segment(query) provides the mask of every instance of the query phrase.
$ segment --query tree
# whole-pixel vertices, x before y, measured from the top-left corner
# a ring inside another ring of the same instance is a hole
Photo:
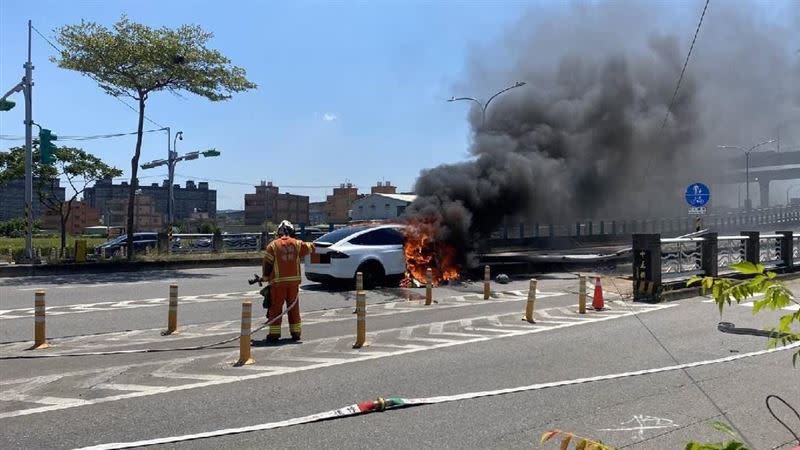
[[[271,221],[270,220],[266,220],[262,225],[262,230],[267,232],[270,233],[275,233],[277,230],[277,225]]]
[[[229,59],[216,50],[210,49],[205,46],[214,35],[195,25],[184,25],[176,29],[150,27],[131,22],[124,14],[111,30],[96,23],[83,21],[79,24],[65,26],[56,30],[58,42],[64,47],[59,56],[53,59],[60,67],[81,72],[93,78],[104,92],[115,97],[130,97],[138,103],[138,116],[137,137],[134,154],[131,160],[131,173],[128,208],[128,259],[133,258],[134,206],[134,196],[138,186],[138,172],[140,152],[142,144],[146,102],[152,92],[167,91],[177,95],[183,92],[189,92],[212,101],[222,101],[230,98],[233,93],[256,88],[256,84],[247,80],[245,70],[232,65]]]
[[[63,146],[55,150],[53,164],[45,164],[40,161],[38,144],[34,148],[32,173],[36,182],[35,189],[41,203],[49,210],[59,215],[61,242],[60,252],[62,257],[66,246],[66,226],[72,211],[73,204],[84,192],[88,186],[101,179],[117,177],[121,175],[122,171],[108,165],[97,157],[81,149]],[[24,178],[24,147],[16,147],[11,149],[6,153],[0,153],[0,183],[12,179]],[[74,192],[62,200],[56,190],[59,179],[65,179]]]
[[[195,229],[197,233],[202,234],[213,234],[220,229],[215,220],[209,219],[201,219],[195,222]]]
[[[19,237],[24,235],[25,231],[25,219],[20,217],[16,218],[12,218],[6,221],[0,221],[0,236],[7,237]],[[35,220],[33,225],[34,231],[36,231],[41,228],[41,221]],[[2,155],[0,152],[0,158]],[[0,186],[2,186],[1,181]]]

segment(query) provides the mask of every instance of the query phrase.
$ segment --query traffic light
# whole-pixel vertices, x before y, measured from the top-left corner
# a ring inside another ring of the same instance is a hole
[[[51,142],[57,140],[57,135],[53,134],[51,130],[41,128],[39,135],[40,157],[42,163],[47,164],[52,164],[55,160],[54,153],[57,147]]]
[[[211,149],[201,152],[202,153],[204,157],[215,157],[220,155],[220,152],[215,149]]]
[[[15,102],[8,100],[4,100],[0,101],[0,111],[8,111],[12,109],[15,105]]]

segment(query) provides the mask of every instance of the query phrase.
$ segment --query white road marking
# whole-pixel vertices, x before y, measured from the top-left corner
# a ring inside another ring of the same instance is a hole
[[[547,319],[549,322],[562,323],[572,323],[576,321],[576,320],[580,320],[580,317],[564,317],[551,314],[545,310],[540,310],[535,312],[535,316]]]
[[[160,386],[143,385],[129,384],[107,383],[103,383],[95,386],[96,389],[115,390],[124,391],[128,391],[140,393],[158,393]]]
[[[465,393],[456,395],[422,398],[402,399],[406,406],[417,406],[444,403],[524,392],[536,391],[546,389],[590,383],[668,372],[690,368],[730,362],[799,347],[800,343],[795,343],[781,348],[776,348],[715,359],[642,370],[583,378],[563,380],[509,388]],[[359,412],[358,405],[351,405],[344,408],[314,414],[270,423],[265,423],[237,428],[231,428],[186,435],[182,435],[131,442],[111,443],[82,448],[77,450],[114,450],[182,442],[186,441],[280,428],[314,422],[321,420],[353,415]],[[642,427],[633,427],[638,431]],[[672,427],[665,423],[665,427]]]
[[[46,315],[58,315],[95,312],[105,312],[123,309],[128,309],[164,306],[168,304],[167,296],[156,298],[133,300],[100,302],[49,306],[46,310]],[[202,303],[241,299],[257,295],[258,291],[248,291],[223,294],[195,295],[179,297],[179,304]],[[33,315],[34,310],[30,308],[20,308],[14,309],[0,310],[0,319],[17,319],[26,318]]]
[[[792,312],[800,310],[800,304],[791,304],[783,308],[780,310]],[[754,305],[754,301],[747,301],[737,304],[740,306],[748,307],[752,308]],[[715,303],[715,299],[707,299],[702,301],[702,303]],[[750,298],[756,298],[763,297],[763,294],[758,294]],[[737,306],[734,302],[733,306]]]
[[[639,439],[644,439],[644,430],[649,430],[679,427],[672,420],[668,419],[642,415],[634,415],[632,419],[621,423],[621,425],[636,424],[636,426],[617,428],[600,429],[599,431],[635,431],[638,433]]]
[[[132,300],[86,303],[65,305],[58,305],[47,307],[46,314],[50,316],[85,313],[104,312],[161,306],[166,306],[169,299],[165,296],[156,298]],[[367,309],[370,316],[382,316],[420,311],[425,310],[420,302],[397,301],[368,305]],[[258,291],[247,291],[219,294],[179,296],[179,304],[189,304],[228,301],[258,296]],[[474,300],[466,300],[465,296],[449,297],[438,300],[440,310],[443,306],[450,308],[475,305],[479,302],[485,302],[479,295],[473,294]],[[0,310],[0,320],[24,319],[34,315],[34,308],[18,308],[14,309]],[[338,317],[334,320],[350,320],[350,316],[342,317],[339,308],[322,313],[324,317]],[[494,303],[526,300],[525,296],[504,295],[501,299],[493,299]],[[567,295],[567,292],[542,292],[537,296],[543,298]],[[405,304],[416,305],[415,307],[404,306]],[[310,323],[317,323],[312,318]]]
[[[278,371],[274,370],[273,362],[280,363],[281,357],[291,358],[295,355],[271,355],[268,362],[269,366],[267,370],[254,369],[257,373],[224,376],[215,379],[175,386],[157,386],[109,383],[97,385],[96,389],[111,389],[132,392],[92,399],[58,399],[58,404],[49,403],[49,397],[26,396],[24,401],[43,404],[44,406],[0,413],[0,419],[60,410],[75,407],[98,404],[159,394],[207,387],[262,378],[281,374],[312,370],[356,362],[362,362],[386,357],[397,356],[424,351],[490,341],[497,339],[522,336],[581,325],[601,322],[623,317],[680,306],[676,303],[639,307],[635,310],[614,316],[597,316],[587,315],[585,320],[548,326],[532,326],[528,329],[486,329],[494,333],[473,338],[453,340],[409,337],[409,342],[431,343],[428,345],[421,345],[411,348],[387,352],[383,351],[373,351],[368,347],[358,350],[352,350],[348,358],[338,358],[297,367],[283,367]],[[368,335],[368,342],[375,342],[377,348],[380,344],[379,337],[386,335],[391,339],[395,333],[407,333],[407,327],[377,331]],[[182,363],[201,359],[231,357],[232,353],[227,351],[194,357],[181,359]],[[471,319],[452,320],[442,322],[442,327],[449,324],[460,324],[465,322],[470,326],[473,320],[486,318],[482,316]],[[126,368],[149,366],[158,366],[164,362],[156,362],[127,365]],[[58,374],[64,378],[87,373],[87,371]],[[15,396],[13,391],[0,392],[0,399],[5,400],[7,395]],[[429,323],[415,326],[421,330],[429,330],[433,324]],[[339,336],[338,339],[350,341],[352,336]],[[258,347],[254,352],[254,359],[259,360]],[[10,380],[4,384],[16,384],[18,380]],[[519,314],[511,313],[502,316],[516,316]],[[286,346],[287,352],[296,346]],[[18,382],[30,382],[28,378]]]

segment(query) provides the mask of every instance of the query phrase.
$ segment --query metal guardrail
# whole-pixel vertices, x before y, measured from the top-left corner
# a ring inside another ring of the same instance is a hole
[[[523,223],[510,223],[500,227],[491,235],[492,239],[500,240],[557,237],[622,236],[645,233],[659,233],[663,235],[680,235],[694,231],[694,222],[690,217],[679,217],[650,219],[598,220],[580,220],[571,224]],[[792,224],[800,225],[800,207],[776,207],[772,208],[753,209],[749,212],[739,211],[706,215],[703,217],[704,227],[719,232],[737,231],[746,227],[763,227],[780,224],[787,226]]]
[[[214,251],[214,234],[187,233],[173,234],[172,249],[172,253],[210,253]],[[237,233],[235,234],[223,234],[219,235],[221,240],[221,251],[226,252],[238,252],[257,251],[263,248],[262,237],[262,233]]]
[[[702,253],[703,246],[701,245],[703,238],[674,238],[672,239],[662,239],[661,244],[661,268],[662,273],[671,275],[675,274],[696,273],[701,269]]]
[[[634,234],[632,250],[633,257],[634,298],[641,300],[650,300],[658,298],[665,282],[676,282],[685,280],[693,275],[716,276],[729,270],[731,265],[743,261],[747,261],[784,272],[794,271],[796,267],[800,267],[800,237],[792,231],[782,231],[763,234],[757,231],[743,231],[740,235],[720,236],[715,232],[707,232],[701,236],[673,238],[661,238],[661,234]]]

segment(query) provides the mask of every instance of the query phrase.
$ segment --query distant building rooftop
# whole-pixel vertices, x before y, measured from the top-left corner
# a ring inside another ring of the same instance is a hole
[[[417,196],[412,194],[391,194],[379,193],[371,194],[390,198],[411,203],[412,202],[417,198]]]

